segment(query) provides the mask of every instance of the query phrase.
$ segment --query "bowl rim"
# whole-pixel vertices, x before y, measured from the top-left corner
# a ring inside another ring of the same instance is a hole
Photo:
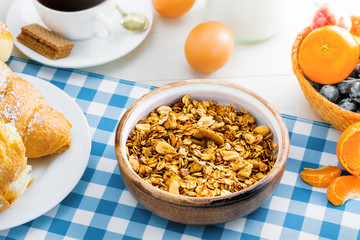
[[[277,179],[276,175],[284,170],[289,151],[290,145],[289,136],[286,124],[280,114],[275,107],[252,91],[236,84],[231,83],[220,80],[210,79],[188,79],[186,80],[182,80],[161,86],[140,97],[136,102],[132,104],[124,114],[118,124],[115,135],[115,151],[121,174],[125,174],[127,178],[141,190],[149,194],[158,199],[170,202],[174,204],[193,206],[213,206],[217,204],[225,205],[224,201],[231,202],[236,201],[239,199],[245,199],[253,195],[258,191],[267,186],[264,184],[271,182]],[[278,138],[281,138],[283,145],[277,152],[280,152],[279,156],[270,172],[262,179],[256,183],[242,190],[224,196],[208,197],[193,197],[173,194],[157,188],[146,182],[130,167],[127,157],[123,157],[121,146],[125,144],[122,136],[124,135],[124,128],[130,116],[141,103],[161,92],[169,89],[192,84],[208,84],[225,86],[238,90],[255,98],[265,106],[272,114],[280,128],[281,132]]]

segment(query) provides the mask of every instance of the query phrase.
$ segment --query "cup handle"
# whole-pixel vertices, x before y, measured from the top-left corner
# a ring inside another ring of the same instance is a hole
[[[96,17],[95,29],[95,33],[98,37],[102,38],[106,38],[111,36],[114,34],[116,26],[115,27],[114,21],[110,16],[106,14],[101,12]]]

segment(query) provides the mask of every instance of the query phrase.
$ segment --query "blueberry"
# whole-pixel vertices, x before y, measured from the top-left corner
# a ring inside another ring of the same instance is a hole
[[[349,97],[356,101],[356,102],[360,102],[360,82],[355,82],[350,85],[349,93]]]
[[[315,90],[319,92],[323,85],[312,81],[310,79],[309,82]]]
[[[349,111],[355,112],[358,108],[358,104],[350,98],[344,98],[346,99],[342,99],[338,104],[338,106],[345,109]]]
[[[336,103],[336,102],[340,96],[340,93],[338,89],[335,85],[322,85],[324,86],[320,89],[319,93],[330,101]]]
[[[352,100],[359,104],[360,104],[360,98],[353,98]]]
[[[308,81],[312,86],[315,90],[319,92],[321,88],[323,85],[318,83],[314,82],[311,80],[305,75],[304,74],[305,79],[309,80]]]
[[[351,76],[352,74],[352,77],[356,78],[360,78],[360,64],[357,64],[353,70]]]
[[[346,79],[336,84],[337,87],[341,95],[348,95],[349,93],[350,85],[355,82],[358,81],[357,79],[353,78],[346,78]]]

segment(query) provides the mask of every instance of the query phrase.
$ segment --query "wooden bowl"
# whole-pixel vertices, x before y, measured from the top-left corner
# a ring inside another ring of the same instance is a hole
[[[292,52],[291,54],[293,70],[297,78],[305,97],[309,103],[312,108],[320,115],[322,119],[333,126],[337,130],[343,131],[346,127],[355,122],[360,121],[360,113],[357,113],[349,111],[340,107],[336,104],[329,101],[313,88],[313,87],[305,77],[299,65],[298,60],[298,54],[300,46],[302,42],[311,31],[311,27],[306,27],[303,31],[299,33],[292,47]]]
[[[129,191],[140,204],[154,213],[169,220],[185,224],[194,224],[199,225],[223,223],[248,214],[259,207],[270,198],[280,181],[284,171],[289,149],[289,137],[286,125],[277,110],[256,94],[242,87],[216,80],[184,80],[160,87],[143,96],[126,111],[118,125],[115,138],[115,149],[121,175]],[[262,179],[253,185],[238,192],[224,196],[214,197],[191,197],[173,194],[159,189],[146,182],[134,172],[129,163],[126,153],[126,142],[131,131],[139,120],[147,117],[150,112],[160,106],[165,105],[170,106],[181,99],[183,95],[189,95],[191,99],[200,100],[211,100],[216,103],[233,104],[238,110],[241,106],[257,119],[257,124],[269,126],[274,136],[274,143],[278,144],[277,159],[271,171]]]

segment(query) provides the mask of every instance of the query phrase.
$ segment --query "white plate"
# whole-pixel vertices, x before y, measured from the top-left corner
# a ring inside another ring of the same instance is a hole
[[[86,40],[71,41],[75,44],[70,56],[65,58],[54,60],[49,59],[34,51],[17,41],[16,37],[21,31],[21,27],[28,24],[35,23],[45,26],[38,15],[33,5],[32,0],[15,0],[9,9],[6,22],[14,39],[15,46],[28,57],[44,64],[57,67],[72,68],[78,68],[89,67],[103,64],[119,58],[134,50],[145,38],[149,32],[151,28],[153,20],[153,13],[151,3],[149,0],[118,0],[120,5],[125,12],[142,12],[149,20],[149,27],[146,31],[140,32],[136,32],[128,31],[121,27],[119,27],[115,34],[107,39],[102,39],[97,37],[93,37]]]
[[[30,172],[34,179],[33,184],[27,189],[23,195],[19,197],[9,209],[0,212],[0,230],[11,228],[23,224],[36,218],[44,214],[62,201],[73,189],[79,181],[86,168],[90,154],[91,145],[91,141],[88,123],[82,111],[75,101],[64,92],[55,86],[43,80],[27,75],[18,73],[17,76],[24,78],[40,90],[45,97],[49,105],[61,112],[72,124],[71,134],[72,142],[70,149],[58,154],[48,156],[36,159],[29,159],[28,162],[34,169]]]

